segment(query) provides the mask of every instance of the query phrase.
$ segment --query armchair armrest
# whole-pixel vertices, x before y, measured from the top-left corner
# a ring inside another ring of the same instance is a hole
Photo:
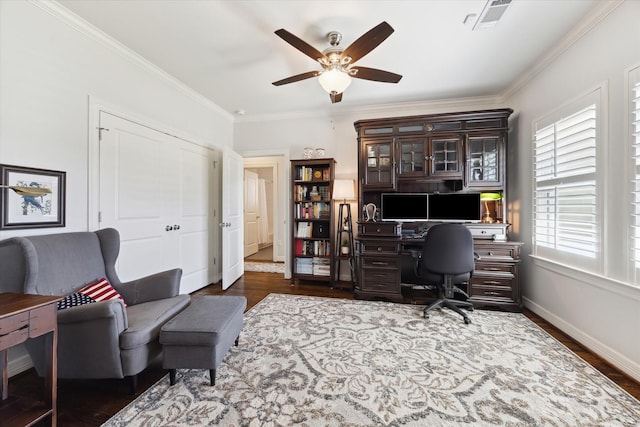
[[[84,324],[88,326],[93,322],[102,322],[106,319],[112,319],[115,325],[116,330],[118,334],[128,328],[128,321],[125,307],[122,301],[118,299],[111,300],[87,304],[58,311],[58,323],[61,328],[65,325],[80,324]]]
[[[118,290],[129,305],[134,305],[146,302],[173,297],[178,295],[182,273],[181,269],[178,268],[158,273],[125,283],[121,283],[113,286]]]

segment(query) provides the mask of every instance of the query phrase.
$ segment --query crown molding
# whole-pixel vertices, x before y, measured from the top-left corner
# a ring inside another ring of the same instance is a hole
[[[331,109],[315,110],[307,110],[287,112],[239,116],[235,117],[234,123],[247,123],[277,121],[286,121],[300,119],[316,118],[320,115],[330,116],[351,115],[369,116],[382,114],[403,115],[408,111],[443,110],[455,111],[460,110],[467,110],[471,108],[489,108],[489,106],[503,106],[504,97],[497,95],[486,96],[443,99],[393,103],[352,106],[342,105],[338,108],[333,104]]]
[[[192,99],[217,113],[223,115],[232,122],[234,116],[204,96],[123,44],[69,10],[54,0],[28,0],[31,4],[47,12],[65,24],[96,42],[116,53],[125,59],[152,75],[164,81]]]
[[[612,12],[620,6],[626,0],[601,0],[595,8],[554,47],[548,54],[543,57],[514,83],[501,93],[500,97],[505,100],[511,98],[529,82],[548,67],[566,51],[597,25]]]

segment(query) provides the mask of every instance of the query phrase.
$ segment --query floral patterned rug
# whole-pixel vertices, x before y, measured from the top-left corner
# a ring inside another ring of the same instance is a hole
[[[179,370],[177,383],[170,387],[167,375],[107,422],[104,426],[291,426],[451,426],[463,424],[492,426],[639,426],[640,403],[521,314],[476,310],[471,315],[473,324],[465,325],[459,316],[448,310],[437,311],[427,320],[422,318],[422,306],[288,295],[271,294],[246,313],[239,346],[232,348],[218,369],[215,386],[210,386],[208,370]]]

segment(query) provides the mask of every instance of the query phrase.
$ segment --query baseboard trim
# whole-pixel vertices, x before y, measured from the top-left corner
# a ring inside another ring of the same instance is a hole
[[[11,377],[21,373],[32,368],[33,366],[32,362],[28,354],[26,354],[13,358],[8,362],[8,376]]]
[[[550,323],[586,347],[591,351],[628,375],[640,383],[640,365],[587,334],[570,323],[527,298],[523,298],[524,306]]]

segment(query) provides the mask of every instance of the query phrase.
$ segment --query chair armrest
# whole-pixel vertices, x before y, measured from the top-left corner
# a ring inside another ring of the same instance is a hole
[[[58,311],[58,323],[60,327],[67,325],[83,323],[88,325],[93,322],[103,322],[104,319],[111,319],[115,322],[116,328],[119,333],[128,328],[128,321],[125,307],[122,301],[118,299],[110,300],[87,304]]]
[[[132,305],[173,297],[179,295],[180,282],[182,274],[182,270],[178,268],[158,273],[135,280],[113,286],[121,293],[127,304]]]

